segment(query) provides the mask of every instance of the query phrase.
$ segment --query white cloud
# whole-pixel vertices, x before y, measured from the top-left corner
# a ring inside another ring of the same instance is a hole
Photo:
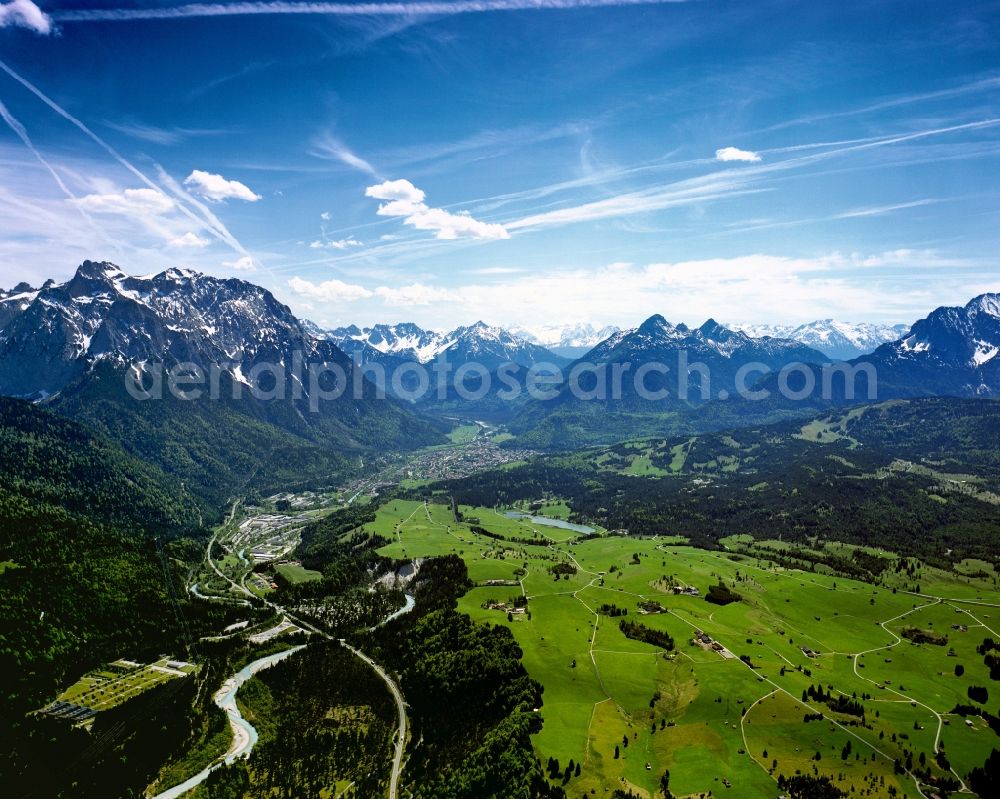
[[[256,271],[256,264],[251,256],[243,256],[233,261],[227,261],[223,262],[223,265],[239,271],[246,271],[251,272]]]
[[[0,28],[11,27],[23,27],[43,35],[49,35],[53,29],[51,18],[46,14],[31,0],[11,0],[11,2],[0,4]]]
[[[189,3],[177,6],[157,6],[142,8],[76,8],[55,12],[57,21],[118,22],[140,19],[194,19],[202,17],[217,17],[288,14],[308,14],[355,18],[359,16],[411,18],[430,15],[447,16],[458,14],[484,14],[493,12],[567,10],[577,9],[630,7],[639,5],[650,6],[689,2],[694,0],[415,0],[409,2],[356,3],[342,2],[293,2],[289,0],[252,0],[239,3]]]
[[[71,201],[88,211],[98,213],[120,214],[130,216],[145,216],[166,214],[175,208],[175,202],[162,192],[152,189],[143,188],[139,189],[127,189],[119,193],[104,193],[87,195]]]
[[[427,206],[422,203],[414,203],[408,200],[402,199],[398,199],[380,204],[376,214],[380,216],[399,217],[405,217],[426,210]]]
[[[288,286],[296,295],[309,300],[316,300],[328,302],[351,302],[373,296],[372,292],[360,285],[350,284],[337,279],[328,280],[317,284],[298,277],[292,277],[288,282]]]
[[[329,221],[332,217],[331,213],[327,211],[320,213],[320,218],[324,221]]]
[[[387,201],[379,205],[377,216],[404,217],[404,223],[418,230],[434,232],[436,239],[449,240],[465,237],[479,239],[506,239],[510,237],[506,228],[500,223],[489,223],[474,219],[468,212],[453,213],[444,209],[428,207],[424,202],[425,192],[403,178],[367,187],[364,196]]]
[[[201,170],[195,170],[185,179],[184,184],[203,197],[211,201],[218,202],[228,199],[238,199],[253,203],[263,198],[244,184],[235,180],[227,180],[223,176],[206,172]]]
[[[938,268],[942,269],[963,268],[975,268],[981,264],[975,259],[960,258],[946,256],[933,249],[920,249],[902,248],[865,257],[854,255],[854,261],[868,267],[885,267],[902,266],[908,268]]]
[[[205,248],[211,243],[209,239],[204,238],[192,232],[188,232],[180,236],[173,239],[168,242],[168,246],[178,248]]]
[[[715,156],[716,160],[726,162],[734,161],[751,162],[760,162],[762,159],[758,153],[729,146],[715,150]]]
[[[477,220],[466,212],[454,214],[443,209],[429,208],[414,213],[405,219],[404,223],[420,230],[433,231],[438,239],[456,239],[464,236],[479,239],[509,239],[510,235],[504,226],[498,223],[488,223]]]
[[[505,229],[540,228],[626,216],[669,208],[697,205],[713,200],[744,195],[766,190],[747,188],[750,170],[746,169],[732,175],[733,170],[683,180],[668,184],[621,194],[604,199],[544,212],[506,223]]]
[[[493,12],[534,11],[552,9],[564,11],[579,8],[587,9],[605,7],[672,4],[688,0],[413,0],[409,2],[373,2],[362,5],[346,2],[290,2],[286,0],[259,0],[255,2],[221,3],[191,3],[186,5],[119,9],[100,8],[94,9],[73,9],[57,12],[56,19],[70,21],[94,21],[163,20],[228,16],[302,14],[356,17],[360,14],[371,16],[412,17],[430,15],[479,14]]]
[[[353,247],[363,246],[363,243],[352,237],[346,239],[325,241],[316,240],[310,243],[309,247],[313,249],[329,249],[344,250]]]
[[[372,290],[360,285],[347,283],[338,279],[332,279],[317,283],[296,276],[289,279],[288,286],[294,294],[307,301],[335,302],[341,303],[380,298],[386,306],[404,307],[425,306],[433,303],[457,301],[458,296],[448,289],[417,283],[396,287],[380,286]]]
[[[395,287],[383,286],[376,288],[374,293],[385,301],[385,305],[396,306],[417,306],[446,301],[452,301],[456,299],[455,295],[450,291],[446,289],[424,285],[419,283],[415,283],[407,286]]]
[[[475,270],[475,274],[486,275],[501,275],[522,273],[524,270],[520,268],[512,267],[489,267]]]
[[[852,209],[835,215],[834,219],[847,219],[880,216],[892,213],[899,210],[904,210],[934,204],[941,201],[934,199],[922,199],[913,201],[888,205],[868,207]]]
[[[813,257],[791,257],[756,253],[737,257],[641,264],[614,263],[595,269],[570,269],[545,273],[529,273],[454,286],[422,283],[369,289],[333,281],[330,293],[341,301],[361,301],[355,315],[362,313],[367,318],[384,318],[382,306],[406,309],[405,318],[433,326],[451,326],[482,318],[513,327],[529,327],[540,318],[552,319],[552,297],[559,297],[559,319],[634,327],[656,312],[674,322],[697,326],[710,317],[720,320],[777,320],[796,323],[830,317],[858,320],[912,321],[938,304],[965,302],[983,278],[977,273],[957,280],[950,276],[914,283],[911,290],[892,283],[892,274],[872,275],[872,265],[928,260],[928,253],[905,251],[876,254],[830,253]],[[297,291],[302,297],[314,297],[325,290],[303,281],[311,291]],[[864,283],[857,278],[862,271],[868,275]]]
[[[222,134],[224,131],[220,129],[192,129],[177,127],[165,128],[138,122],[130,121],[118,122],[106,120],[104,126],[135,139],[165,146],[172,146],[190,137],[203,136],[213,136]]]
[[[422,203],[425,198],[425,192],[415,186],[409,181],[405,179],[383,181],[379,184],[367,187],[364,196],[377,199],[393,201],[404,201],[415,205]]]

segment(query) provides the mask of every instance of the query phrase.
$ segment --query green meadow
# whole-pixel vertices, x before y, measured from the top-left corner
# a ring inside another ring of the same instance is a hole
[[[727,780],[739,797],[775,797],[778,775],[828,775],[843,790],[869,796],[920,796],[941,779],[963,780],[971,768],[982,764],[996,743],[996,736],[979,717],[964,718],[951,712],[958,704],[969,704],[968,687],[990,685],[988,670],[975,648],[999,626],[1000,594],[991,586],[995,576],[973,562],[959,575],[919,565],[923,594],[915,594],[890,584],[876,586],[830,574],[784,568],[766,559],[747,536],[727,541],[731,551],[696,550],[674,536],[639,539],[607,535],[586,538],[484,508],[459,507],[460,522],[445,505],[396,500],[382,506],[370,528],[393,541],[379,551],[398,558],[455,554],[463,557],[475,586],[460,601],[458,609],[483,622],[509,626],[522,649],[526,670],[544,686],[543,728],[533,741],[543,763],[555,757],[563,770],[572,760],[582,771],[566,785],[569,796],[600,795],[620,787],[652,798],[666,770],[674,795],[725,794]],[[618,625],[623,619],[670,635],[675,645],[670,650],[626,637]],[[860,704],[863,718],[803,693],[811,686]],[[740,595],[741,600],[722,606],[704,600],[709,587],[721,582]],[[930,630],[947,639],[945,644],[915,643],[902,635],[905,629]],[[697,630],[709,636],[723,651],[693,641]],[[642,613],[639,602],[658,601],[664,612]],[[526,598],[526,613],[513,612],[518,597]],[[676,594],[674,588],[697,588],[699,596]],[[627,615],[607,615],[612,605]],[[479,527],[502,539],[476,533]]]
[[[290,563],[280,563],[275,565],[275,571],[283,576],[289,583],[294,584],[313,581],[322,579],[322,573],[317,571],[304,568],[300,564]]]

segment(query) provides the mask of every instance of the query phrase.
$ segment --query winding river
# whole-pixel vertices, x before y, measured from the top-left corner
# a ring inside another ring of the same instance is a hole
[[[236,694],[241,686],[259,672],[305,648],[305,644],[294,647],[253,661],[228,679],[213,697],[214,703],[226,713],[233,733],[233,741],[224,757],[182,783],[153,796],[153,799],[177,799],[207,779],[212,772],[224,765],[229,765],[242,757],[248,757],[258,740],[257,730],[242,716],[236,701]],[[404,606],[388,616],[377,626],[381,626],[411,611],[415,606],[415,598],[406,593]],[[192,586],[192,592],[201,597],[196,586]]]
[[[177,799],[205,780],[211,772],[225,764],[229,765],[239,758],[249,756],[258,739],[258,732],[241,714],[236,701],[236,694],[240,687],[257,673],[303,649],[304,644],[253,661],[227,680],[212,699],[217,706],[226,712],[233,732],[233,741],[224,757],[189,779],[161,793],[155,795],[153,799]]]
[[[404,595],[405,597],[405,602],[404,606],[389,615],[375,627],[372,630],[376,629],[412,611],[415,606],[415,598],[408,593]]]

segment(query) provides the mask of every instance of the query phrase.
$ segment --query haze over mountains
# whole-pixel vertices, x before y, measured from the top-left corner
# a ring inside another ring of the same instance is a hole
[[[734,329],[741,330],[752,337],[769,336],[794,340],[820,351],[831,359],[846,360],[873,352],[881,344],[899,339],[909,330],[906,324],[846,323],[831,319],[824,319],[798,325],[740,324],[733,325]]]

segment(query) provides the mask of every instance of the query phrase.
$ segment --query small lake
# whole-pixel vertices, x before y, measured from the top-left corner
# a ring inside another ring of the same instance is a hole
[[[584,534],[591,534],[597,531],[591,527],[585,525],[575,524],[564,520],[532,515],[518,511],[509,511],[504,514],[506,518],[515,519],[526,520],[538,525],[558,528]]]

